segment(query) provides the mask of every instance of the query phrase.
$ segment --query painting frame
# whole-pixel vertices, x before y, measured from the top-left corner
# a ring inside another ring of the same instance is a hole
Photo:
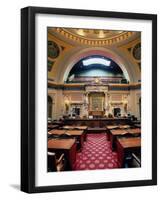
[[[67,191],[72,190],[99,189],[108,188],[127,187],[138,186],[157,185],[157,15],[151,14],[129,13],[104,11],[88,10],[65,9],[57,8],[33,7],[27,7],[21,9],[21,190],[28,193],[46,192]],[[35,99],[36,90],[35,83],[35,38],[36,40],[35,29],[36,23],[35,18],[36,14],[48,14],[69,15],[75,17],[75,16],[113,18],[129,19],[146,20],[152,20],[152,179],[148,180],[125,181],[115,182],[108,182],[77,184],[68,185],[48,186],[49,185],[39,187],[35,185],[35,161],[36,157],[35,152],[35,105],[36,104]]]

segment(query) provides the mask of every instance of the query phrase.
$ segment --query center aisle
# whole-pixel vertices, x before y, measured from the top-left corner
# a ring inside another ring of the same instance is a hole
[[[109,169],[118,168],[118,161],[117,154],[116,152],[112,152],[109,141],[107,141],[106,134],[104,133],[100,133],[98,134],[88,134],[87,137],[87,141],[85,142],[83,147],[82,152],[78,153],[77,154],[75,169],[76,170],[86,170],[105,169]]]

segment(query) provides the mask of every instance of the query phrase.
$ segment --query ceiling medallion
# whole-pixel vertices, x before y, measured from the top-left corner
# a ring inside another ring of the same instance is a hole
[[[99,46],[108,45],[112,45],[127,39],[133,35],[135,34],[135,32],[125,31],[111,31],[103,30],[77,29],[70,29],[60,28],[56,28],[56,32],[60,33],[60,34],[68,39],[75,41],[73,42],[78,42],[79,44],[86,45]]]
[[[58,57],[60,52],[59,47],[54,41],[48,41],[48,57],[49,57],[54,59]]]
[[[137,43],[134,47],[133,50],[132,54],[133,52],[133,57],[137,60],[141,60],[141,43]]]

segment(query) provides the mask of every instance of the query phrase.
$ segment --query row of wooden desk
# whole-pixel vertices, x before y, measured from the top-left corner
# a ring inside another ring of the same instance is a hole
[[[130,155],[133,153],[139,153],[140,155],[141,149],[141,129],[139,128],[132,128],[128,125],[123,125],[125,126],[107,126],[107,137],[111,142],[111,147],[113,151],[116,150],[118,154],[118,159],[120,168],[121,167],[125,167],[125,161],[128,155]]]
[[[109,135],[107,136],[110,141],[111,141],[111,146],[113,150],[114,147],[116,138],[119,137],[129,137],[140,136],[141,132],[141,129],[139,128],[131,128],[127,129],[108,129],[107,134]]]
[[[49,131],[53,129],[59,128],[59,125],[53,124],[48,124],[48,131]]]
[[[49,151],[57,153],[63,153],[65,156],[67,163],[66,171],[67,170],[72,170],[74,166],[76,159],[76,154],[77,150],[81,150],[83,147],[83,143],[85,139],[85,131],[87,128],[87,126],[64,126],[63,129],[55,129],[51,130],[48,132],[49,136],[59,136],[56,138],[52,138],[48,140],[48,151]],[[63,137],[66,137],[66,139],[63,139]]]
[[[64,120],[64,124],[70,125],[74,125],[73,124],[77,126],[87,126],[93,128],[97,127],[101,128],[107,126],[107,125],[116,124],[131,124],[132,122],[130,118],[118,118],[114,117],[116,118],[95,118],[91,119],[87,118],[83,119],[66,119]]]
[[[140,155],[141,151],[141,138],[139,137],[135,137],[137,138],[127,138],[117,139],[117,148],[118,156],[118,160],[120,167],[125,167],[126,158],[130,155],[130,156],[135,153],[137,154],[139,153]]]
[[[65,156],[67,163],[66,170],[72,170],[76,159],[76,140],[74,139],[52,139],[48,141],[48,151],[52,152],[54,151],[55,153],[62,154],[62,152]]]
[[[54,138],[49,139],[48,144],[48,151],[52,151],[60,153],[64,153],[67,160],[67,170],[72,170],[76,160],[76,153],[79,148],[80,151],[83,147],[84,140],[86,139],[86,131],[88,127],[86,126],[78,126],[67,125],[60,127],[63,129],[53,129],[48,132],[49,136],[59,136]],[[107,133],[107,137],[111,142],[111,146],[112,150],[117,150],[118,154],[118,158],[119,164],[120,167],[124,167],[126,156],[132,153],[139,152],[141,149],[141,129],[139,128],[131,128],[131,126],[127,124],[123,124],[125,125],[110,125],[106,126]],[[67,139],[60,139],[62,135],[69,136],[71,136]]]

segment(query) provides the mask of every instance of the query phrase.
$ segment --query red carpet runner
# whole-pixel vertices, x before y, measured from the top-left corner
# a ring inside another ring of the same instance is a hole
[[[98,134],[88,134],[87,136],[87,140],[84,144],[82,151],[83,152],[77,153],[76,163],[75,166],[75,170],[86,170],[105,169],[109,169],[118,168],[117,152],[112,152],[109,141],[107,141],[106,134],[104,133]]]

